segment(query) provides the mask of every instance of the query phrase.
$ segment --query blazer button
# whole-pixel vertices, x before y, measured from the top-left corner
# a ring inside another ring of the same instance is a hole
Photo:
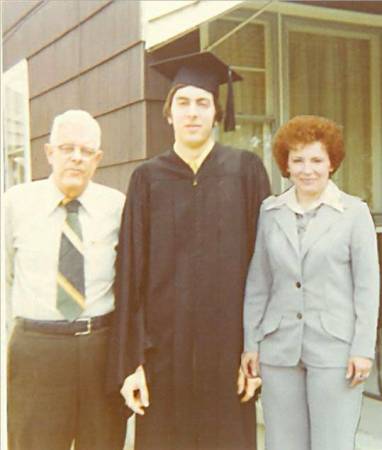
[[[302,313],[298,312],[300,313],[297,313],[296,317],[299,319],[302,319],[303,316]]]
[[[298,280],[296,283],[296,287],[299,288],[301,288],[301,284]]]

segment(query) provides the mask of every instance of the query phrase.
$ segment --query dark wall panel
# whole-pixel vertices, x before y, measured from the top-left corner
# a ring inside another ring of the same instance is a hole
[[[80,79],[80,86],[81,104],[82,108],[94,115],[99,115],[109,111],[126,105],[129,103],[141,100],[143,97],[143,88],[142,84],[143,74],[143,53],[142,46],[138,45],[112,59],[106,63],[98,66],[92,70],[84,74]]]
[[[48,141],[51,124],[55,116],[69,109],[85,109],[97,118],[103,132],[104,155],[96,178],[125,192],[132,169],[147,156],[147,111],[144,92],[144,43],[140,41],[139,2],[123,0],[107,1],[56,1],[44,2],[17,26],[17,33],[10,32],[4,44],[4,70],[25,57],[29,57],[30,108],[32,177],[36,179],[46,178],[51,171],[45,157],[44,144]],[[8,17],[8,24],[17,17],[15,10]]]
[[[31,58],[28,60],[29,66],[30,96],[32,97],[57,85],[78,74],[80,65],[80,57],[79,46],[80,36],[79,29],[76,28]]]
[[[145,104],[141,102],[100,117],[98,119],[102,132],[102,147],[104,151],[104,156],[101,165],[110,165],[130,161],[139,160],[146,157],[145,146],[146,148],[145,129]]]
[[[21,0],[23,1],[12,0],[14,1],[1,1],[2,16],[2,20],[3,34],[7,33],[7,31],[21,20],[27,15],[29,11],[33,10],[38,4],[42,3],[42,0],[34,1],[30,0],[30,1]]]
[[[70,1],[51,1],[46,3],[34,14],[30,16],[21,24],[16,33],[11,34],[4,44],[3,62],[5,70],[23,58],[27,57],[51,42],[79,22],[79,10],[77,1]]]
[[[169,149],[173,144],[173,134],[172,127],[170,126],[162,115],[163,102],[147,102],[147,152],[147,157],[151,157],[161,153]]]
[[[44,145],[48,140],[48,136],[47,136],[31,140],[31,151],[32,173],[32,180],[38,179],[45,178],[49,175],[50,171],[50,167],[45,156]]]
[[[121,29],[121,23],[115,18],[121,16],[123,18],[132,16],[132,24],[131,31],[122,33],[125,40],[138,40],[139,8],[139,3],[135,1],[118,1],[114,2],[108,1],[70,0],[51,0],[45,3],[19,25],[16,33],[11,32],[5,37],[4,56],[4,69],[8,68],[23,58],[32,55],[62,36],[66,32],[82,23],[78,28],[78,32],[84,35],[85,47],[85,52],[91,52],[85,59],[87,65],[93,54],[93,48],[98,46],[105,48],[104,42],[109,42],[117,47],[122,39],[113,44],[113,39],[109,39],[110,31],[116,28],[118,33]],[[12,4],[17,2],[8,2],[9,16],[8,22],[12,22],[14,14]],[[97,23],[97,33],[95,33],[94,28],[91,24],[95,19]],[[106,14],[103,19],[97,19],[98,15],[103,16],[104,10]],[[27,4],[36,2],[24,1],[19,3]],[[26,7],[18,9],[28,12]],[[108,9],[112,12],[107,13]]]
[[[79,83],[77,79],[76,79],[61,86],[43,95],[31,100],[30,105],[31,129],[30,131],[32,139],[49,133],[52,120],[57,115],[69,109],[76,109],[80,108],[80,102]]]
[[[59,39],[33,56],[29,60],[30,84],[30,93],[31,97],[58,85],[86,70],[102,64],[106,60],[124,49],[138,53],[142,51],[129,47],[133,41],[129,37],[129,33],[118,30],[123,39],[116,39],[110,33],[106,32],[108,28],[115,29],[115,16],[109,17],[111,10],[115,15],[120,11],[115,8],[113,3],[86,22],[63,36]],[[116,5],[122,5],[126,11],[131,11],[130,2],[117,2]],[[143,48],[143,44],[135,40],[134,45]],[[103,20],[102,24],[98,23],[95,29],[94,25],[99,19]],[[136,69],[136,73],[141,70],[141,61]],[[102,38],[100,38],[100,30],[102,30]],[[106,33],[108,39],[103,38]]]
[[[126,163],[115,166],[107,167],[101,168],[103,167],[98,168],[94,178],[94,181],[114,188],[119,190],[124,193],[128,192],[127,191],[128,185],[131,175],[134,170],[142,161],[137,162]]]
[[[104,60],[114,54],[124,49],[132,43],[140,40],[139,21],[139,2],[133,1],[115,1],[106,8],[101,11],[90,20],[84,23],[80,28],[80,40],[81,70],[87,69]]]
[[[81,21],[84,20],[109,4],[113,0],[78,0],[79,8],[79,17]]]
[[[166,97],[169,90],[171,86],[171,81],[162,75],[155,69],[149,65],[156,60],[150,55],[146,54],[146,61],[145,92],[146,98],[150,100],[159,100],[163,101]]]
[[[139,45],[84,74],[80,77],[72,80],[57,87],[40,96],[33,98],[30,103],[31,111],[31,137],[40,136],[49,132],[51,122],[54,116],[68,109],[79,108],[87,110],[94,116],[98,116],[141,100],[143,96],[142,75],[141,71],[142,65],[142,49]]]

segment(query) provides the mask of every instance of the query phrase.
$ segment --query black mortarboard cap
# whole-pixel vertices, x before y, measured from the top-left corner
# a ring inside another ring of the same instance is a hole
[[[227,99],[224,123],[224,127],[225,131],[231,131],[235,129],[234,101],[232,82],[242,80],[242,77],[212,53],[205,51],[171,58],[156,62],[150,65],[172,81],[172,85],[183,84],[199,87],[217,96],[220,84],[228,83]]]

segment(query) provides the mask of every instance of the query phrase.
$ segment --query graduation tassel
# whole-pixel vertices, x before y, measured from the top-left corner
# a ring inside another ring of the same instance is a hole
[[[232,71],[230,67],[228,69],[228,82],[227,80],[228,85],[225,116],[224,121],[224,131],[235,131],[235,122],[234,101],[233,86],[232,75]]]

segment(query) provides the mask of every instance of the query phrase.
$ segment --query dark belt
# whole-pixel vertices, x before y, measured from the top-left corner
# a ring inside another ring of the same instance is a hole
[[[110,326],[112,319],[113,313],[109,313],[104,315],[86,318],[80,318],[72,322],[65,320],[50,321],[48,320],[38,320],[16,317],[16,323],[24,329],[24,331],[30,331],[39,332],[44,334],[63,335],[71,335],[75,336],[82,335],[87,335],[99,329]]]

